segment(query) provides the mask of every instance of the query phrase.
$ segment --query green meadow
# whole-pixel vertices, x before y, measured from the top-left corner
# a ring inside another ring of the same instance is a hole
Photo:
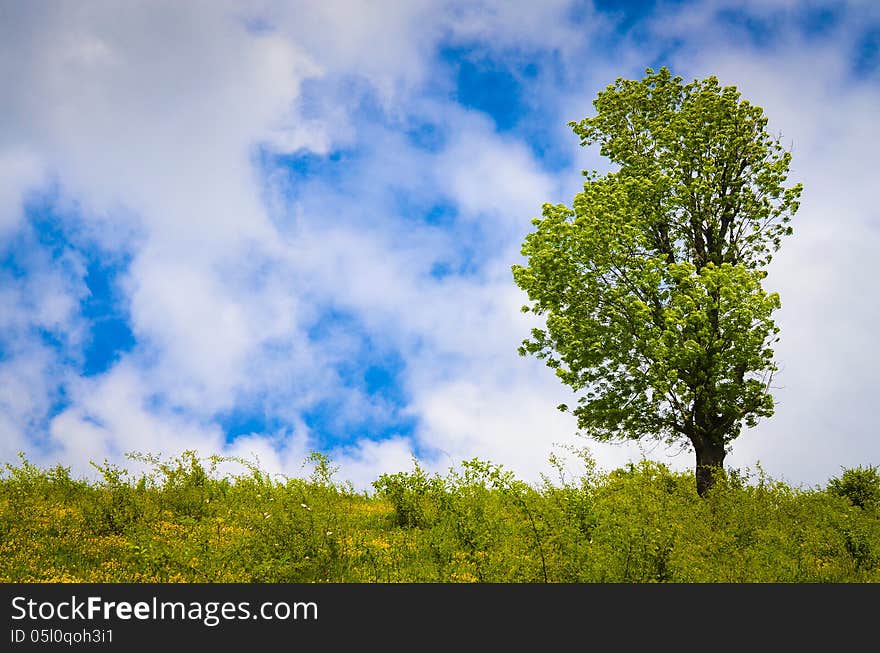
[[[822,487],[795,487],[768,477],[762,470],[729,470],[705,498],[697,495],[693,473],[680,473],[648,460],[609,472],[599,471],[586,450],[574,451],[574,462],[551,456],[554,474],[530,485],[499,466],[474,458],[442,474],[429,474],[419,467],[376,478],[370,491],[356,491],[350,483],[338,481],[332,462],[322,454],[311,454],[304,479],[270,475],[251,462],[239,460],[241,473],[218,472],[231,458],[198,458],[193,451],[169,460],[141,454],[130,455],[135,472],[105,463],[97,480],[74,479],[66,467],[39,469],[22,456],[18,464],[7,464],[0,478],[0,582],[83,582],[424,583],[428,582],[555,583],[722,583],[783,582],[860,583],[880,581],[880,477],[875,466],[847,469]]]

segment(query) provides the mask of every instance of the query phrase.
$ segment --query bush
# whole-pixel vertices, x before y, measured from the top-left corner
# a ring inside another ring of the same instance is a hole
[[[855,506],[864,509],[880,505],[880,475],[876,466],[859,467],[851,469],[845,469],[842,475],[838,478],[833,478],[829,483],[828,488],[831,493],[848,499]]]
[[[432,524],[437,512],[438,498],[445,493],[444,481],[437,476],[429,477],[414,458],[412,473],[401,472],[393,474],[382,474],[372,485],[379,495],[389,500],[394,508],[394,523],[399,526],[414,528],[427,528]]]
[[[674,472],[661,464],[644,461],[610,472],[599,472],[589,458],[583,471],[569,475],[558,458],[559,482],[531,486],[494,464],[474,459],[443,476],[427,473],[415,462],[411,471],[384,475],[374,482],[375,494],[356,493],[332,480],[336,469],[324,455],[310,455],[311,475],[279,479],[240,459],[223,461],[244,463],[246,473],[217,477],[218,457],[198,458],[191,452],[167,462],[151,456],[134,457],[152,470],[138,477],[110,464],[96,465],[102,478],[91,482],[72,479],[66,467],[39,469],[26,461],[0,469],[0,582],[493,582],[880,582],[880,512],[877,500],[877,468],[847,470],[827,488],[802,489],[760,474],[730,471],[704,499],[695,494],[692,473]]]

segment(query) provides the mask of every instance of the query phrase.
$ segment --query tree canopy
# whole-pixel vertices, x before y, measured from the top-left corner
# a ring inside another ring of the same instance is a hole
[[[570,124],[583,146],[596,145],[617,169],[605,174],[585,170],[585,185],[570,206],[547,204],[521,248],[528,264],[512,266],[515,280],[532,302],[522,309],[546,318],[546,328],[535,328],[519,350],[543,359],[579,395],[573,412],[582,431],[601,440],[654,438],[695,448],[697,490],[702,495],[709,489],[730,445],[743,429],[774,413],[770,382],[776,369],[772,347],[779,331],[770,314],[780,306],[780,297],[761,288],[767,267],[784,237],[792,232],[790,221],[798,206],[802,185],[786,185],[791,156],[768,130],[763,110],[743,99],[734,86],[721,86],[714,76],[686,84],[664,67],[656,72],[648,68],[642,80],[617,79],[594,99],[596,115]]]

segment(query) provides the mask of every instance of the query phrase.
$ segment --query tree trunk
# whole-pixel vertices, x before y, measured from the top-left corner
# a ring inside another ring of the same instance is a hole
[[[695,444],[696,459],[695,474],[697,492],[699,496],[704,497],[716,482],[718,475],[723,474],[723,464],[726,452],[723,444],[717,444],[704,440]]]

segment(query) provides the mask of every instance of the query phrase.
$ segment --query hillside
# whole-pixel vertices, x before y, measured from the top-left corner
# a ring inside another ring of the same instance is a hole
[[[330,460],[317,453],[309,458],[314,470],[308,479],[272,477],[251,464],[239,475],[219,475],[220,458],[200,459],[189,453],[166,462],[151,456],[132,456],[153,471],[136,473],[109,465],[101,466],[101,481],[75,480],[66,468],[39,469],[22,457],[20,465],[8,465],[0,478],[0,582],[11,582],[567,582],[880,582],[880,480],[874,467],[847,470],[824,488],[796,488],[754,472],[731,470],[704,500],[696,495],[692,474],[674,473],[662,465],[647,461],[603,474],[584,452],[579,476],[570,479],[557,459],[558,477],[530,486],[492,463],[468,460],[444,476],[427,474],[415,464],[411,470],[378,478],[371,493],[358,493],[348,484],[336,482]]]

